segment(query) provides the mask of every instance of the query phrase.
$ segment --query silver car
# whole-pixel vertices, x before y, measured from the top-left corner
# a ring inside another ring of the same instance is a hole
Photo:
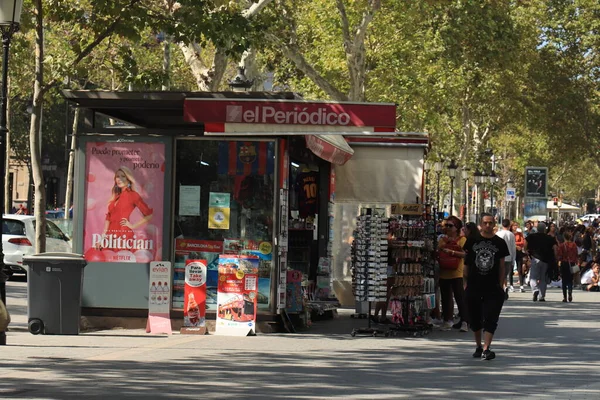
[[[23,255],[29,255],[36,254],[35,245],[35,217],[30,215],[3,215],[2,240],[4,256],[4,272],[9,276],[15,273],[27,274],[27,267],[23,265]],[[46,235],[46,252],[72,252],[71,240],[58,226],[51,221],[47,220]]]

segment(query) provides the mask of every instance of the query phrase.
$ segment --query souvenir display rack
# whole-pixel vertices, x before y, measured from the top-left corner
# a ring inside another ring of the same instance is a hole
[[[388,326],[387,336],[405,333],[416,335],[425,335],[429,333],[432,327],[427,321],[427,313],[435,307],[435,282],[434,275],[436,266],[435,251],[436,243],[435,220],[431,212],[431,208],[426,206],[424,213],[413,215],[394,215],[389,221],[389,231],[392,238],[389,243],[389,249],[391,253],[392,273],[393,283],[388,307],[392,315],[392,325]]]
[[[357,225],[352,246],[352,258],[353,290],[356,302],[368,302],[369,316],[371,312],[371,302],[386,301],[387,293],[387,250],[388,244],[387,240],[388,224],[387,218],[377,214],[375,209],[367,208],[361,210],[361,215],[357,217]],[[364,334],[374,336],[385,333],[382,329],[371,327],[371,319],[368,317],[368,326],[364,328],[354,328],[350,335]]]

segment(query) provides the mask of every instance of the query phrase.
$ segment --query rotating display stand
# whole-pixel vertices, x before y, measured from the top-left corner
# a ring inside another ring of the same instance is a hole
[[[361,214],[357,219],[357,225],[352,246],[352,259],[353,289],[356,302],[367,302],[369,317],[371,313],[371,302],[386,301],[387,293],[387,259],[388,243],[387,239],[388,225],[387,218],[377,213],[376,209],[367,208],[361,210]],[[351,336],[362,335],[376,336],[385,333],[383,329],[371,327],[371,318],[368,318],[368,326],[364,328],[356,328],[351,332]]]
[[[392,315],[392,324],[388,326],[386,336],[395,336],[408,334],[415,336],[424,336],[431,332],[432,327],[427,321],[427,313],[435,307],[435,280],[434,276],[436,265],[435,251],[436,247],[435,221],[429,207],[426,206],[424,212],[412,214],[394,215],[389,221],[389,231],[392,238],[389,245],[393,281],[389,303],[389,309]]]

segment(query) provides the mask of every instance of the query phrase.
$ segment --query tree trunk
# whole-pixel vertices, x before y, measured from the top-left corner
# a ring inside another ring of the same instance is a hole
[[[35,239],[35,243],[37,253],[42,253],[46,251],[45,191],[43,173],[41,163],[41,139],[40,135],[41,115],[43,107],[43,94],[42,89],[44,76],[43,71],[44,48],[43,47],[44,38],[43,25],[43,11],[42,0],[36,0],[36,21],[35,60],[35,77],[33,97],[33,103],[30,128],[30,140],[31,162],[35,189],[34,206],[34,213],[36,220]]]
[[[69,212],[71,205],[71,201],[73,189],[74,173],[74,163],[75,153],[77,138],[78,125],[80,114],[80,108],[76,107],[73,122],[71,143],[69,153],[69,157],[67,179],[65,202],[65,206],[64,219],[69,219]]]
[[[166,37],[163,43],[163,64],[164,82],[162,86],[162,91],[166,91],[170,90],[170,76],[171,54],[171,50],[170,41]]]

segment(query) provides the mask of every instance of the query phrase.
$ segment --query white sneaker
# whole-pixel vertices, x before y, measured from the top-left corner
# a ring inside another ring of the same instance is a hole
[[[466,322],[464,320],[461,325],[460,330],[462,332],[468,332],[468,326]]]
[[[443,323],[443,321],[439,319],[435,318],[431,320],[430,323],[435,326],[441,326]]]
[[[452,321],[445,321],[441,327],[440,329],[443,331],[450,331],[452,329],[452,325],[453,325]]]
[[[523,293],[525,292],[524,286],[520,286],[520,292]]]
[[[515,291],[513,286],[510,286],[509,288],[509,292],[511,292],[511,293]]]

